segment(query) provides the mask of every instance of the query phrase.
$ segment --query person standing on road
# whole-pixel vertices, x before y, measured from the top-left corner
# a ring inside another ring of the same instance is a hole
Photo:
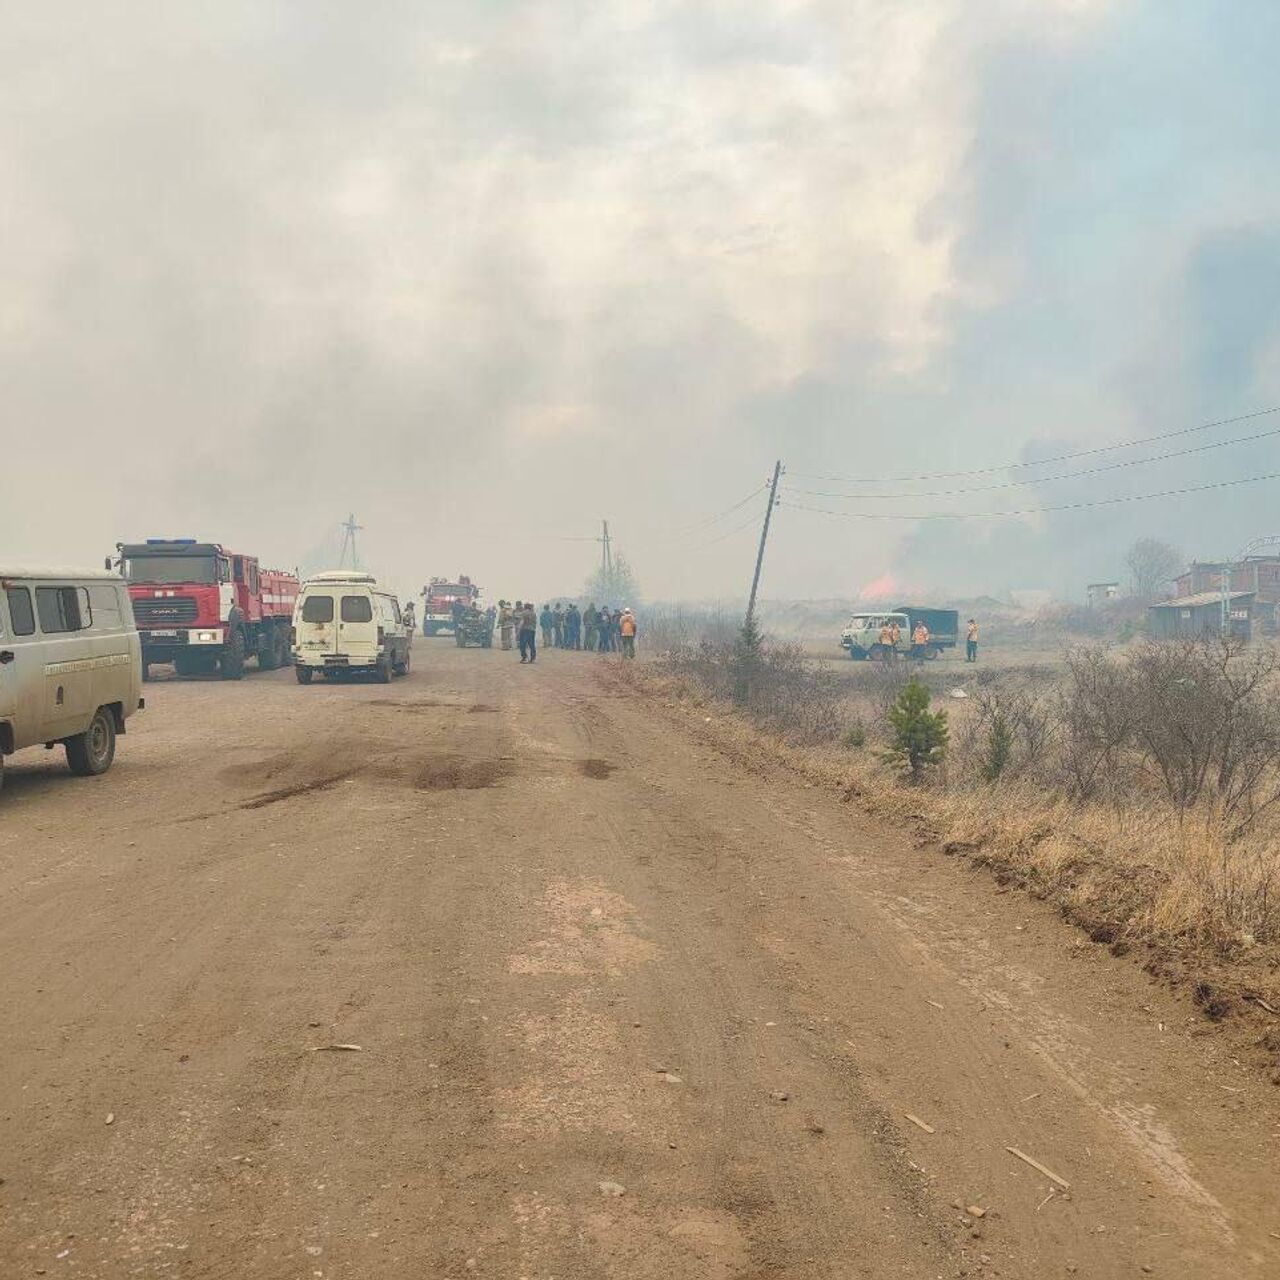
[[[537,638],[538,616],[536,608],[531,602],[517,612],[518,641],[522,664],[527,661],[531,664],[537,660]]]
[[[922,663],[926,659],[929,642],[929,631],[924,622],[920,621],[915,626],[912,636],[912,658],[917,664]]]
[[[603,605],[599,611],[598,630],[598,640],[597,649],[601,654],[610,652],[612,636],[612,615],[608,605]]]
[[[975,619],[970,618],[967,625],[966,650],[966,661],[970,663],[976,663],[978,651],[979,633],[979,627]]]
[[[568,648],[576,651],[581,649],[582,616],[576,603],[570,603],[566,612],[566,643]]]
[[[592,601],[587,607],[583,615],[583,623],[585,635],[585,648],[591,652],[595,647],[598,625],[598,612],[595,605]]]
[[[542,642],[544,647],[549,647],[551,643],[553,618],[549,604],[543,604],[539,619],[542,635]]]
[[[498,623],[500,635],[500,642],[502,650],[511,650],[514,620],[514,613],[510,605],[504,600],[499,601]]]
[[[557,602],[552,615],[553,621],[553,638],[552,642],[556,648],[564,648],[564,626],[565,614],[561,603]]]
[[[638,632],[636,620],[630,608],[623,609],[619,623],[619,630],[623,657],[632,659],[636,658],[636,639]]]

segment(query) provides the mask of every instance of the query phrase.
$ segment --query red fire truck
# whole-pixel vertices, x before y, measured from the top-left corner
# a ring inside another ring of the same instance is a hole
[[[259,568],[258,558],[229,552],[223,546],[189,539],[149,539],[143,544],[118,544],[120,571],[126,579],[142,644],[142,672],[146,680],[152,663],[172,663],[179,675],[209,674],[217,670],[223,679],[240,680],[247,657],[255,656],[260,670],[272,670],[289,664],[290,627],[299,585],[296,574]]]
[[[422,623],[424,636],[431,636],[442,633],[451,633],[455,630],[454,617],[455,604],[467,608],[479,601],[480,589],[466,576],[461,574],[455,583],[442,578],[433,578],[420,594],[425,598]]]

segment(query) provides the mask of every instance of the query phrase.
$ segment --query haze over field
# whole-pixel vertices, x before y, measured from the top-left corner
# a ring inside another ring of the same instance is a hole
[[[365,558],[407,590],[432,573],[468,572],[500,593],[541,595],[578,585],[594,562],[602,516],[653,597],[740,595],[750,574],[755,506],[703,524],[761,484],[777,455],[791,470],[766,577],[767,595],[833,597],[885,577],[949,594],[1044,586],[1076,595],[1086,580],[1121,576],[1124,546],[1147,533],[1207,557],[1278,529],[1275,482],[1081,512],[964,523],[844,520],[799,506],[902,512],[1040,507],[1231,480],[1277,470],[1276,437],[1075,480],[965,495],[849,502],[812,477],[950,471],[1065,453],[1280,405],[1280,172],[1275,163],[1280,7],[1148,0],[759,0],[755,4],[437,2],[37,5],[3,2],[0,54],[0,541],[8,558],[95,563],[119,537],[202,536],[284,563],[335,560],[347,511],[362,520]],[[1280,415],[1192,436],[1155,452],[1280,428]],[[1002,483],[996,476],[873,490],[894,493]]]

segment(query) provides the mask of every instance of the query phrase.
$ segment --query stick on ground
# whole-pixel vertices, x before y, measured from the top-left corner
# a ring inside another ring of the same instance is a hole
[[[1070,1190],[1070,1183],[1027,1154],[1014,1147],[1006,1147],[1006,1151],[1035,1169],[1048,1178],[1063,1190]]]

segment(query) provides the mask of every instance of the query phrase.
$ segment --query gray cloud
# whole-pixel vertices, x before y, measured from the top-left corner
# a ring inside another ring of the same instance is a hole
[[[369,559],[407,589],[430,573],[469,570],[503,595],[563,591],[585,576],[599,519],[610,516],[651,595],[741,593],[750,569],[751,531],[711,543],[731,523],[679,533],[759,483],[776,455],[812,474],[951,469],[1045,446],[1119,438],[1277,400],[1276,184],[1259,115],[1280,103],[1264,58],[1276,19],[1257,10],[1210,24],[1194,6],[1006,0],[975,10],[955,0],[680,5],[628,0],[599,4],[382,3],[0,6],[6,37],[0,60],[0,377],[5,385],[0,518],[9,555],[92,562],[119,537],[199,533],[286,563],[323,556],[349,509],[364,521]],[[1042,582],[1065,590],[1106,568],[1137,532],[1175,533],[1187,548],[1267,530],[1262,494],[1003,526],[861,525],[783,510],[770,566],[770,593],[833,595],[893,570],[928,588],[988,589]],[[1266,458],[1260,450],[1151,471],[1151,487],[1199,473],[1240,474]],[[1103,488],[1101,482],[1019,492],[1017,506]]]

